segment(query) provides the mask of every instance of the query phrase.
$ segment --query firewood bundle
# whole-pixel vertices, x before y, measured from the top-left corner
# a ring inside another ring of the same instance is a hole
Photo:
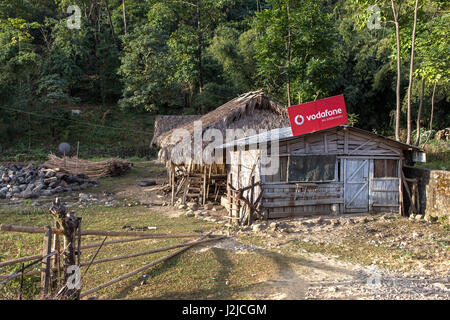
[[[47,168],[64,170],[72,174],[84,173],[90,178],[96,178],[108,176],[115,176],[120,175],[128,171],[131,167],[131,163],[125,160],[122,160],[118,158],[112,158],[102,161],[97,162],[80,159],[76,157],[58,157],[52,154],[48,154],[48,160],[44,164]]]

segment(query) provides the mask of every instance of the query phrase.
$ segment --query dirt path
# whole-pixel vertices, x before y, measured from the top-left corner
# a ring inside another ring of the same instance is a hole
[[[425,277],[420,275],[410,276],[403,274],[386,271],[374,266],[363,266],[356,264],[338,261],[319,254],[309,254],[305,259],[296,259],[287,267],[280,270],[275,279],[264,282],[258,289],[247,292],[248,298],[277,300],[330,299],[392,299],[396,300],[415,299],[439,299],[448,300],[450,296],[448,277],[440,278]]]

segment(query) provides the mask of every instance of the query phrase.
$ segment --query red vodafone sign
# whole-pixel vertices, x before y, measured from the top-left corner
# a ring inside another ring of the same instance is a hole
[[[341,93],[341,95],[331,97],[298,105],[292,106],[287,108],[293,136],[299,135],[337,126],[348,123],[347,113],[345,105],[344,97]]]

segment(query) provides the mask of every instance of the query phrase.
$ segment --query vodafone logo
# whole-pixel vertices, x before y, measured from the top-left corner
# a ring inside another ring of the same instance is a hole
[[[347,124],[348,120],[344,97],[343,94],[339,95],[288,107],[287,109],[293,136],[304,134],[337,126]]]
[[[320,111],[314,114],[308,115],[306,115],[306,119],[309,121],[334,116],[341,115],[343,112],[341,108],[336,108],[338,109],[334,109],[330,110],[326,109],[324,111],[320,112]],[[300,126],[304,123],[304,117],[301,115],[297,115],[294,119],[295,125],[296,123],[299,127]]]
[[[302,115],[298,115],[294,118],[296,119],[294,120],[296,124],[300,126],[301,125],[304,123],[304,117]]]

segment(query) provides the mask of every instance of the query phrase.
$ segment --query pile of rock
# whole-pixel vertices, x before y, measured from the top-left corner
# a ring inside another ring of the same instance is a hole
[[[15,164],[0,167],[0,199],[20,198],[37,198],[43,196],[50,196],[56,193],[83,190],[99,183],[96,179],[89,179],[87,175],[83,174],[70,175],[63,171],[48,169],[40,164],[36,166],[31,164],[25,167]]]

